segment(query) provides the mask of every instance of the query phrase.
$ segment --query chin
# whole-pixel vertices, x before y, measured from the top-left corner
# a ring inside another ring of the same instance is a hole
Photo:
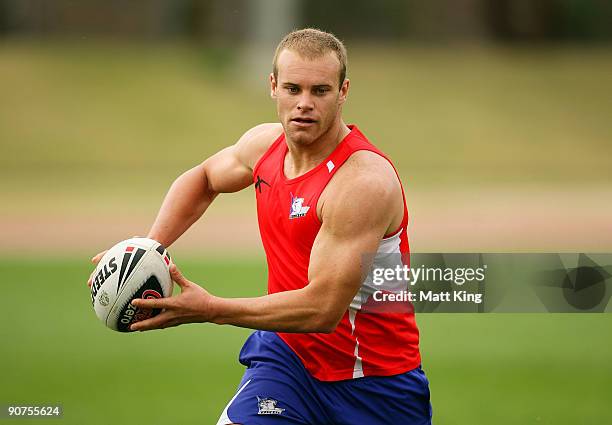
[[[288,129],[290,130],[285,129],[285,133],[290,140],[294,143],[302,145],[308,145],[312,143],[319,135],[312,129],[308,130],[300,129]]]
[[[302,131],[292,131],[289,133],[290,139],[291,137],[292,142],[300,144],[309,144],[313,141],[314,137],[306,132]]]

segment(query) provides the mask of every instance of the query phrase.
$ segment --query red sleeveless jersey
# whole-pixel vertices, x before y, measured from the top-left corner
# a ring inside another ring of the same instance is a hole
[[[293,179],[286,178],[284,174],[284,162],[288,149],[284,134],[276,140],[258,162],[253,171],[260,233],[267,258],[268,270],[268,294],[303,288],[308,284],[308,271],[311,249],[321,225],[316,213],[317,202],[322,192],[335,173],[354,152],[362,150],[371,151],[389,160],[385,155],[369,142],[356,126],[349,126],[351,131],[322,163],[306,173]],[[331,334],[315,333],[277,333],[280,337],[299,357],[308,371],[316,378],[323,381],[334,381],[369,376],[389,376],[409,371],[420,365],[419,336],[413,312],[364,312],[363,308],[373,288],[364,281],[361,288],[335,330]],[[407,235],[408,214],[404,197],[404,218],[398,230],[382,239],[378,251],[382,253],[397,253],[407,257],[409,250]]]

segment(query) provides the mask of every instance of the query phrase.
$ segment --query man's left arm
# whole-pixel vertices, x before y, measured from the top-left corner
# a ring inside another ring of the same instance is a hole
[[[341,190],[348,186],[341,181],[334,185],[337,189],[325,198],[333,200],[325,202],[321,210],[322,226],[314,242],[309,265],[309,282],[304,288],[253,298],[222,298],[211,295],[198,285],[185,279],[174,265],[171,269],[173,280],[181,286],[181,295],[157,300],[134,300],[133,305],[142,308],[164,308],[163,312],[155,317],[132,325],[132,330],[145,330],[169,327],[185,323],[208,322],[233,325],[247,328],[285,332],[333,332],[359,289],[364,276],[363,271],[370,266],[363,263],[366,253],[374,253],[394,217],[390,213],[397,205],[397,189],[384,174],[366,173],[361,169],[352,176],[348,169],[344,176],[354,190]]]

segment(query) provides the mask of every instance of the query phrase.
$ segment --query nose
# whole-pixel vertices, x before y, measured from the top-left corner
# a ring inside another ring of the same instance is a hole
[[[300,111],[310,111],[314,109],[314,105],[313,100],[311,94],[306,91],[304,91],[301,95],[298,100],[297,109]]]

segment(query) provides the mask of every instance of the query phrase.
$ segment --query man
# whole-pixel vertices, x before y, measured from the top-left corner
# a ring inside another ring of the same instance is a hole
[[[239,361],[248,367],[236,393],[222,414],[218,424],[296,424],[429,424],[431,416],[428,382],[420,366],[417,329],[412,311],[364,311],[371,300],[371,283],[365,275],[371,253],[408,254],[407,213],[401,185],[392,163],[354,126],[347,126],[342,119],[342,107],[350,90],[346,74],[346,49],[334,35],[308,28],[288,34],[277,47],[270,82],[272,98],[276,100],[280,123],[258,125],[245,133],[236,144],[224,149],[178,178],[170,188],[148,237],[169,246],[200,218],[217,194],[240,191],[253,184],[257,201],[259,225],[269,269],[268,295],[259,298],[219,299],[185,278],[174,265],[170,268],[173,280],[181,287],[181,295],[163,300],[134,300],[135,307],[165,309],[159,316],[133,324],[131,329],[141,331],[197,322],[209,322],[257,329],[244,344]]]

